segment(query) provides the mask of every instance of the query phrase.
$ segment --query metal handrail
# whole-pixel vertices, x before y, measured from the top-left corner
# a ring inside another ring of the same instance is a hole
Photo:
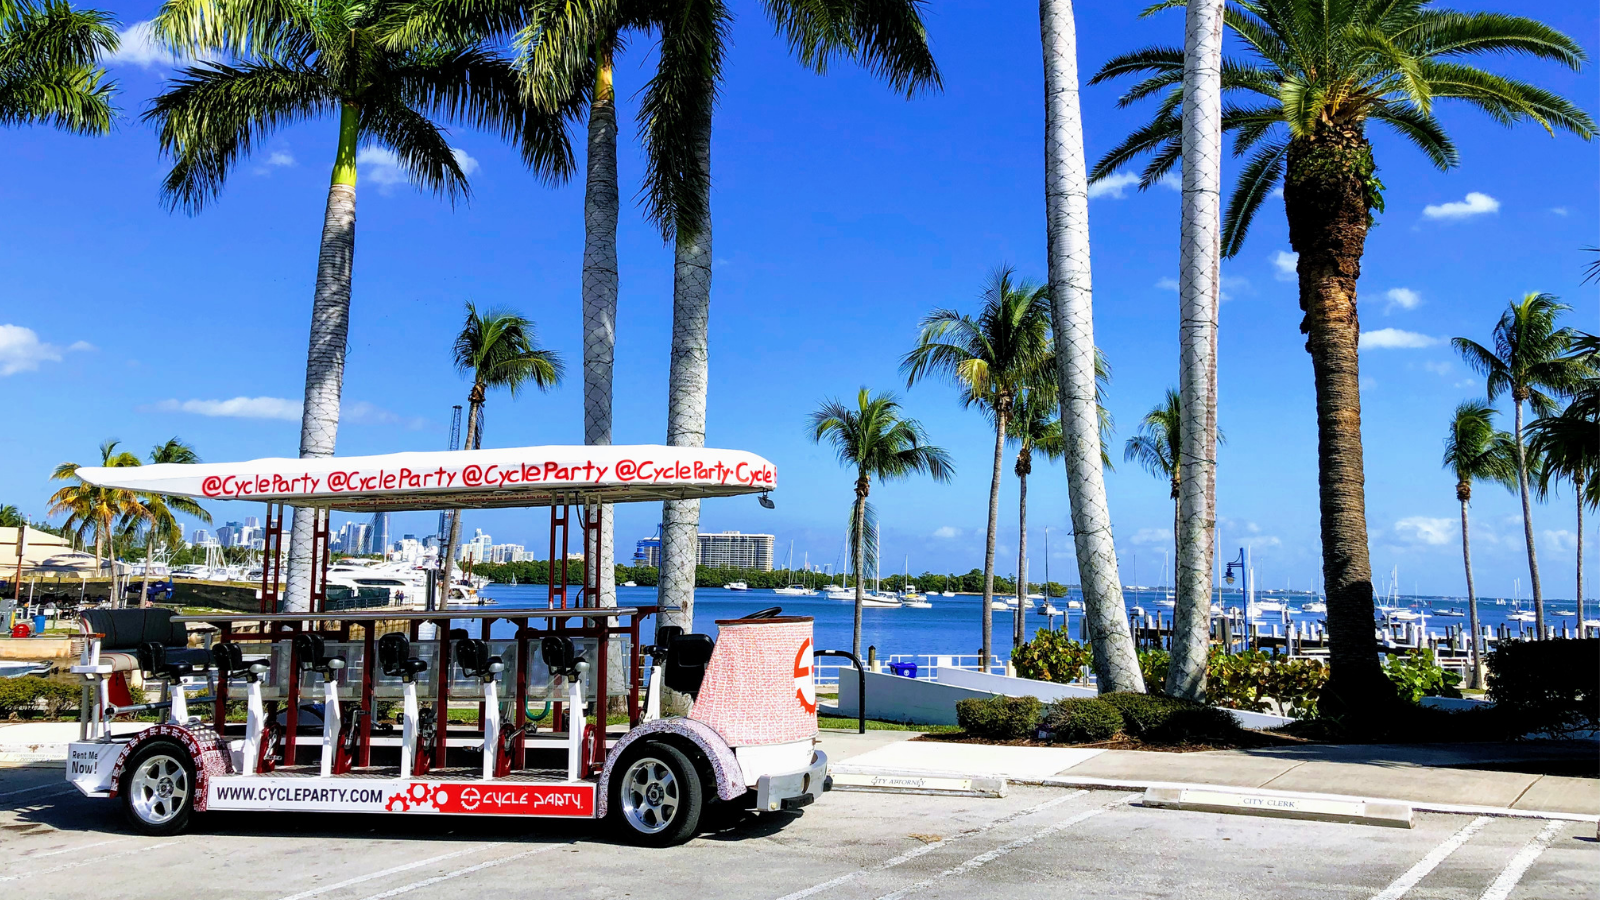
[[[854,665],[858,673],[858,733],[865,734],[866,730],[865,701],[866,682],[865,675],[865,670],[860,661],[852,652],[841,650],[814,650],[814,663],[817,658],[827,656],[841,657],[850,660]]]

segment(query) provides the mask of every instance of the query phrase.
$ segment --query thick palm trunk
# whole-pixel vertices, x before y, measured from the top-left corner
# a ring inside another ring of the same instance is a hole
[[[355,233],[356,163],[359,109],[347,103],[342,109],[339,141],[325,212],[311,320],[299,457],[326,457],[334,454],[340,410],[343,371],[347,346]],[[284,611],[309,611],[315,520],[315,510],[297,507],[293,509]]]
[[[1023,452],[1026,456],[1020,456],[1016,465],[1016,473],[1019,479],[1019,542],[1017,587],[1018,611],[1013,620],[1013,653],[1026,639],[1025,613],[1027,602],[1029,577],[1028,572],[1027,523],[1027,479],[1031,469],[1031,452],[1025,448]]]
[[[1544,608],[1531,516],[1530,488],[1523,434],[1523,397],[1515,397],[1514,418],[1517,472],[1525,539],[1536,622],[1536,639],[1543,640],[1546,636]]]
[[[709,213],[693,233],[680,224],[675,244],[673,328],[669,376],[667,440],[668,446],[704,447],[708,380],[708,327],[712,270],[712,227]],[[698,541],[699,500],[671,500],[663,503],[663,538],[659,586],[660,623],[692,630]],[[709,173],[710,118],[696,139],[696,151],[701,163]],[[687,712],[687,695],[674,697],[669,707]],[[709,211],[709,179],[705,182],[707,195],[702,197]]]
[[[616,240],[619,214],[619,197],[617,175],[617,128],[610,52],[603,53],[597,61],[596,82],[589,113],[582,296],[584,331],[584,428],[586,445],[609,445],[612,441],[613,376],[616,314],[619,283]],[[600,508],[601,522],[597,547],[585,547],[586,556],[598,559],[599,606],[616,606],[613,507],[605,505]],[[611,669],[619,677],[626,677],[619,666]]]
[[[852,552],[854,569],[856,574],[854,588],[855,597],[853,627],[852,652],[858,660],[861,659],[861,646],[863,622],[864,594],[864,579],[862,575],[865,563],[865,507],[871,484],[863,473],[858,479],[856,487],[856,498],[854,510],[854,536]]]
[[[1330,644],[1330,682],[1324,696],[1332,700],[1331,709],[1360,718],[1381,714],[1382,701],[1393,698],[1393,687],[1383,675],[1378,658],[1364,496],[1364,467],[1361,435],[1356,288],[1369,220],[1366,182],[1372,175],[1371,149],[1359,131],[1322,127],[1312,137],[1296,139],[1290,146],[1285,191],[1291,244],[1298,253],[1299,297],[1305,315],[1301,326],[1312,361],[1317,405],[1320,522]]]
[[[452,510],[446,542],[439,558],[439,575],[437,581],[440,593],[437,598],[427,598],[431,608],[443,608],[448,605],[454,570],[454,561],[461,531],[461,510]],[[476,449],[480,430],[480,413],[485,387],[475,384],[469,396],[469,409],[466,435],[463,447],[467,449]],[[549,564],[549,571],[552,575],[556,570],[553,559]],[[432,607],[436,599],[438,606]]]
[[[1480,689],[1484,687],[1483,669],[1479,642],[1480,638],[1478,609],[1471,561],[1468,525],[1468,500],[1464,497],[1460,500],[1463,553],[1469,608],[1471,686]],[[1461,492],[1461,485],[1458,485],[1458,497]]]
[[[1099,688],[1103,692],[1145,690],[1122,595],[1103,478],[1095,387],[1087,181],[1079,92],[1074,15],[1070,0],[1041,0],[1040,11],[1045,80],[1045,145],[1048,264],[1062,401],[1062,422],[1077,561]]]
[[[1186,18],[1184,89],[1182,115],[1182,204],[1180,238],[1180,446],[1175,605],[1171,657],[1164,690],[1168,695],[1204,702],[1210,630],[1211,560],[1215,466],[1215,360],[1220,262],[1221,112],[1221,54],[1224,4],[1219,0],[1189,0]]]
[[[1000,490],[1007,414],[1005,408],[996,410],[996,430],[987,524],[982,612],[981,670],[987,672],[992,651],[992,603],[994,595],[996,542],[997,538]]]

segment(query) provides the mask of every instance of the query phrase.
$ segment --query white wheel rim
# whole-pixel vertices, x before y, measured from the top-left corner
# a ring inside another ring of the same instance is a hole
[[[670,826],[676,817],[680,801],[678,781],[670,767],[659,759],[647,757],[634,762],[626,772],[622,783],[621,800],[624,815],[632,828],[641,833],[648,834],[658,833]]]
[[[136,770],[130,784],[130,797],[132,808],[141,820],[152,825],[166,824],[176,817],[183,808],[190,794],[189,776],[183,765],[175,758],[161,753],[145,759]]]

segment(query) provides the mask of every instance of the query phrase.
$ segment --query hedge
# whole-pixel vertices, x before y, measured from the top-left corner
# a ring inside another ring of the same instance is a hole
[[[1115,706],[1100,698],[1062,698],[1049,704],[1044,709],[1042,724],[1052,740],[1069,743],[1093,743],[1109,740],[1124,728],[1123,716]]]
[[[1489,694],[1499,708],[1513,715],[1526,730],[1556,736],[1600,730],[1600,645],[1600,639],[1558,639],[1554,640],[1501,642],[1487,656]]]
[[[1033,696],[1021,697],[996,696],[991,698],[978,698],[961,700],[956,703],[957,722],[970,735],[995,740],[1015,740],[1034,737],[1040,717],[1041,702]]]
[[[69,683],[38,676],[24,676],[0,679],[0,717],[8,718],[42,710],[47,718],[56,718],[65,708],[76,708],[81,698],[81,684]]]

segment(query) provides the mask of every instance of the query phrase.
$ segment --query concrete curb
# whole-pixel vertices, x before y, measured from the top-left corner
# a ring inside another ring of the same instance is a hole
[[[1187,810],[1399,828],[1413,828],[1414,811],[1410,804],[1366,800],[1354,798],[1325,799],[1269,794],[1247,789],[1211,788],[1176,788],[1154,787],[1146,790],[1141,801],[1144,807]]]
[[[993,798],[1004,798],[1007,794],[1007,779],[1003,777],[931,771],[897,772],[863,767],[832,766],[829,773],[833,783],[832,790],[847,792],[869,792]]]

